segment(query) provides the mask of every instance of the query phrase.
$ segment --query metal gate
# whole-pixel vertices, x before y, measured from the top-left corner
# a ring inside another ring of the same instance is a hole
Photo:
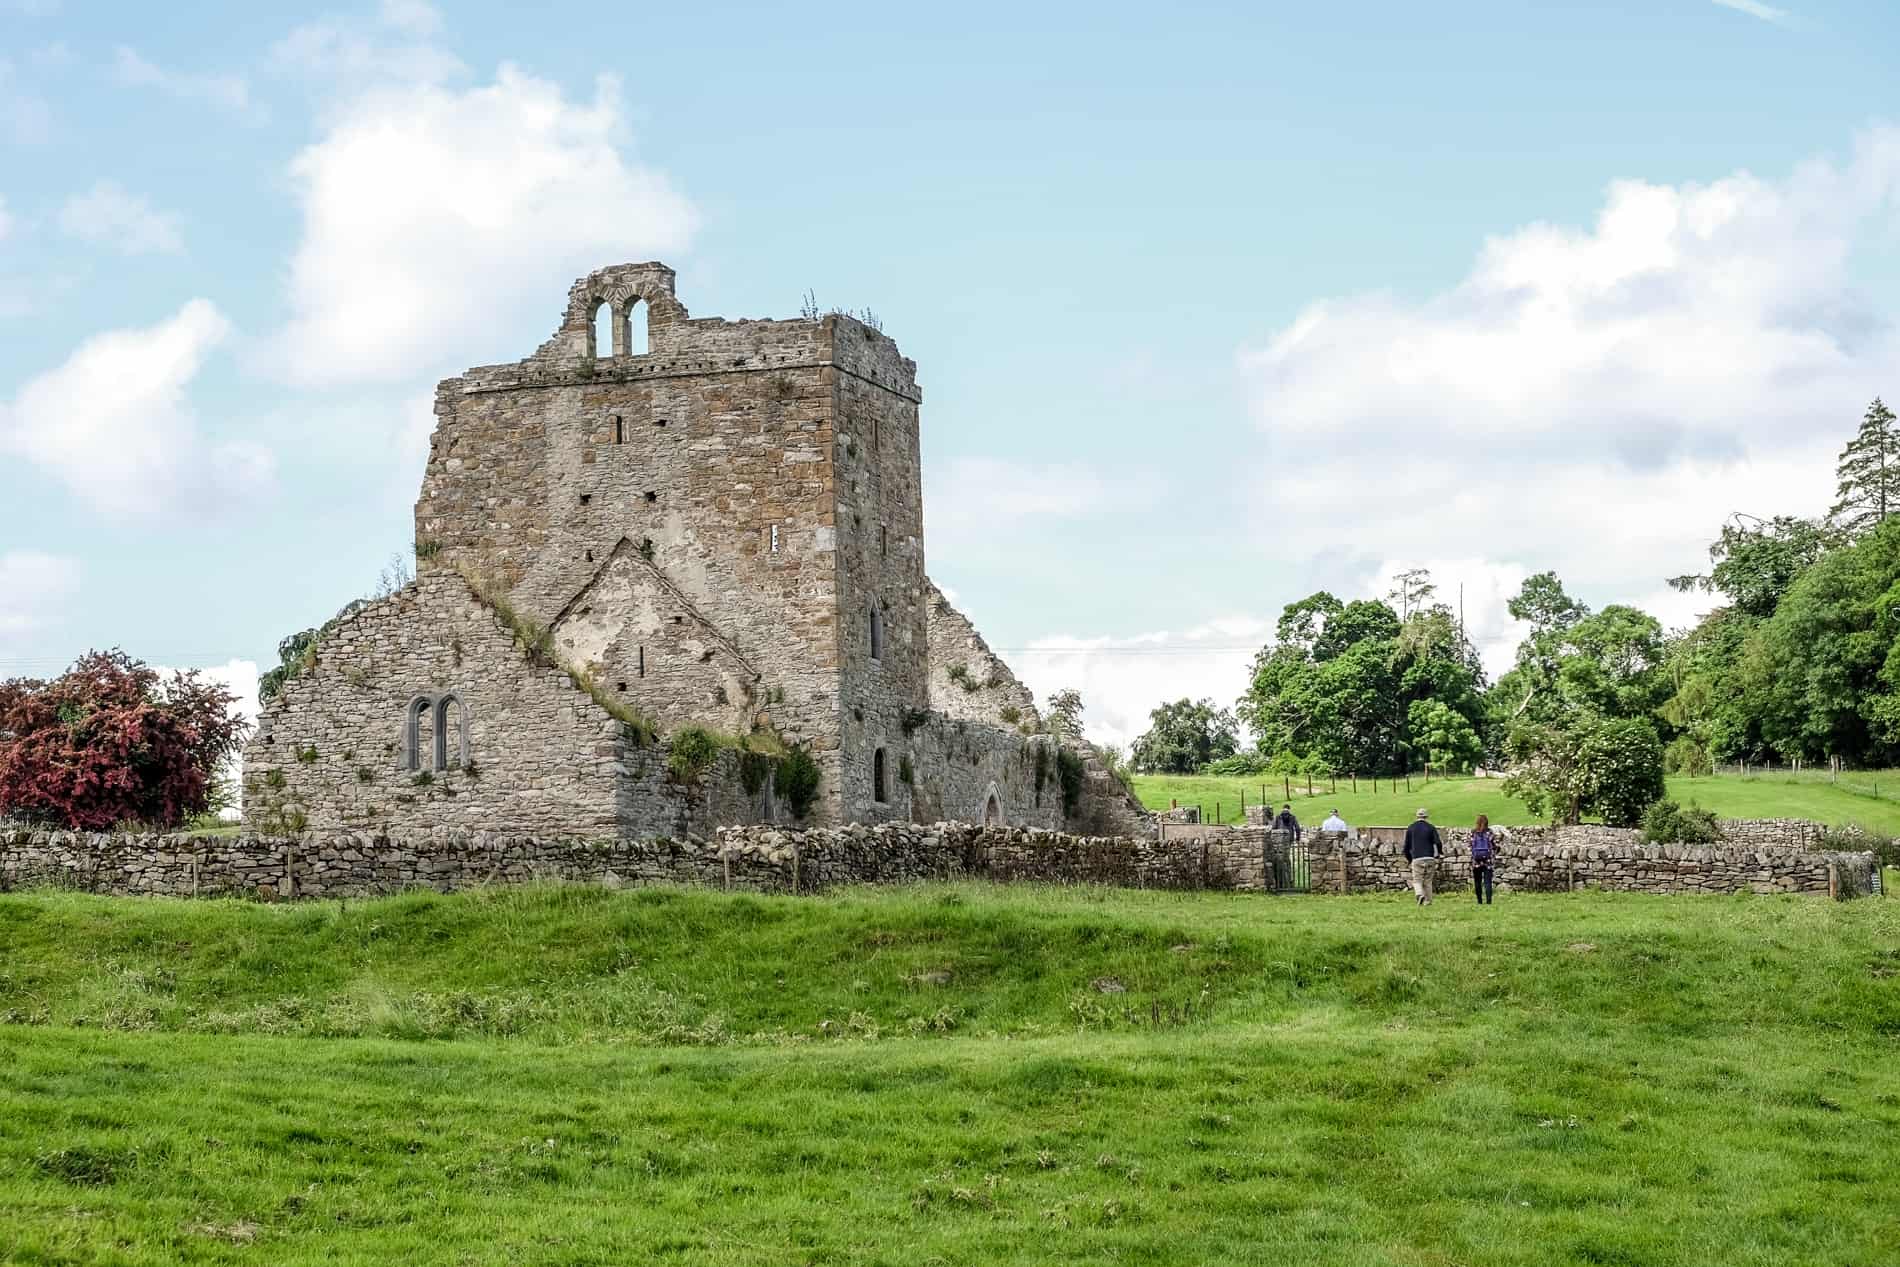
[[[1307,845],[1300,839],[1292,839],[1277,847],[1273,842],[1267,842],[1269,872],[1272,877],[1273,891],[1281,893],[1303,893],[1311,891],[1311,861]]]

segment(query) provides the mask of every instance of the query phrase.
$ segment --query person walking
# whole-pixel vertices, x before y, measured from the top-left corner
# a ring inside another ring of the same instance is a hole
[[[1417,903],[1421,906],[1432,904],[1436,863],[1443,849],[1442,838],[1434,825],[1429,822],[1427,809],[1419,808],[1413,823],[1407,828],[1403,852],[1410,865],[1411,877]]]
[[[1470,840],[1471,873],[1476,901],[1480,904],[1492,904],[1494,869],[1497,852],[1497,843],[1488,821],[1488,815],[1478,814]]]
[[[1302,829],[1291,809],[1290,803],[1285,803],[1273,824],[1276,830],[1289,832],[1296,841],[1302,838]]]

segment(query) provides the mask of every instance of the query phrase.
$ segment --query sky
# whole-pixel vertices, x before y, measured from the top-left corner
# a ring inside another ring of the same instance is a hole
[[[528,6],[407,1],[306,7],[0,0],[0,676],[54,674],[88,648],[117,646],[155,665],[207,668],[248,694],[280,639],[372,590],[392,554],[407,552],[437,379],[528,354],[554,330],[572,279],[607,263],[663,258],[694,316],[791,317],[809,290],[823,306],[872,310],[920,369],[928,568],[1039,695],[1080,688],[1093,738],[1126,744],[1166,698],[1235,699],[1282,606],[1323,587],[1343,598],[1383,595],[1396,571],[1427,566],[1496,672],[1518,638],[1504,605],[1524,577],[1550,568],[1591,605],[1628,601],[1679,627],[1707,603],[1667,590],[1663,577],[1696,570],[1727,515],[1825,512],[1835,455],[1874,395],[1900,396],[1900,100],[1892,88],[1900,6],[1874,0],[1561,0],[1442,3],[882,6],[864,10],[733,4],[584,6],[553,22]]]

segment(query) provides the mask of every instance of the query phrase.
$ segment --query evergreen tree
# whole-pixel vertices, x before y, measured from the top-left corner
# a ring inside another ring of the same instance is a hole
[[[1829,515],[1829,526],[1849,537],[1859,536],[1900,511],[1900,433],[1895,414],[1877,397],[1870,405],[1855,437],[1844,447],[1837,464],[1837,500]]]

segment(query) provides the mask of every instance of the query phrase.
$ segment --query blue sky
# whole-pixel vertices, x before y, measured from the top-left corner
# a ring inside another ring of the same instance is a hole
[[[370,589],[389,554],[407,547],[433,382],[466,366],[522,357],[551,332],[571,278],[608,261],[664,257],[695,315],[789,316],[809,287],[824,304],[872,309],[921,368],[929,566],[1039,691],[1080,685],[1098,737],[1124,741],[1161,697],[1238,694],[1244,665],[1283,604],[1321,586],[1354,597],[1404,565],[1429,564],[1498,663],[1514,638],[1501,602],[1524,574],[1551,566],[1591,602],[1639,601],[1676,624],[1695,615],[1659,578],[1691,568],[1726,513],[1824,510],[1832,456],[1873,394],[1900,395],[1900,114],[1891,87],[1900,9],[1832,0],[1279,5],[896,6],[831,13],[773,5],[597,5],[552,21],[513,5],[147,6],[0,0],[0,649],[0,673],[51,673],[89,646],[117,645],[161,665],[269,664],[276,640]]]

